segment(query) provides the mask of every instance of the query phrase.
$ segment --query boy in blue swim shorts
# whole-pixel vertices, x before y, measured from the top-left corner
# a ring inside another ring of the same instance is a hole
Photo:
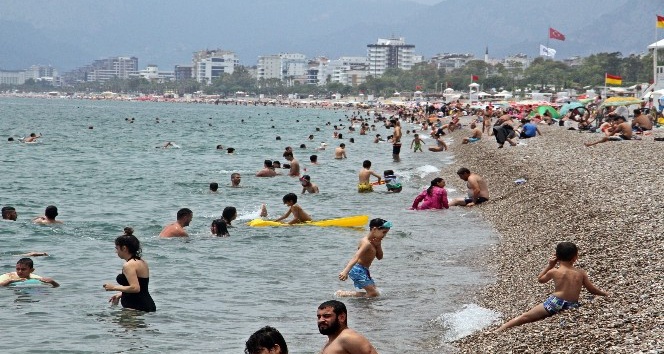
[[[547,267],[542,270],[538,276],[539,283],[545,283],[553,279],[555,286],[555,290],[543,303],[536,306],[530,310],[517,317],[512,319],[498,328],[495,332],[502,332],[512,327],[540,320],[553,315],[563,310],[581,306],[578,302],[579,296],[583,286],[592,294],[602,296],[608,296],[606,292],[596,287],[589,279],[588,275],[584,270],[574,267],[574,264],[578,258],[578,250],[576,245],[571,242],[562,242],[557,245],[556,254],[549,259]],[[558,262],[558,268],[554,268]]]
[[[382,260],[383,256],[383,252],[381,243],[383,239],[389,231],[392,225],[391,222],[378,218],[370,221],[369,226],[370,228],[369,233],[360,240],[357,251],[353,257],[339,275],[339,279],[344,281],[350,277],[353,281],[355,287],[365,291],[340,291],[335,292],[337,296],[374,297],[379,295],[374,282],[370,274],[369,269],[374,259]]]

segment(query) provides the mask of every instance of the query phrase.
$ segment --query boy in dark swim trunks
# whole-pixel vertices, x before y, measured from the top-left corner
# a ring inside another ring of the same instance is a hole
[[[344,281],[350,277],[353,281],[356,288],[365,290],[365,292],[345,291],[340,290],[336,292],[336,296],[375,297],[379,295],[374,282],[369,273],[369,269],[374,259],[382,260],[383,256],[383,252],[381,244],[382,240],[389,231],[392,225],[391,222],[378,218],[369,221],[370,232],[360,240],[357,251],[353,257],[339,275],[339,279]]]
[[[571,242],[560,242],[556,248],[556,254],[549,259],[547,267],[542,270],[538,276],[539,283],[545,283],[553,279],[555,286],[555,290],[543,303],[536,306],[530,310],[502,325],[496,332],[502,332],[512,327],[540,320],[553,315],[563,310],[580,306],[578,301],[582,286],[584,287],[591,293],[595,295],[605,296],[609,295],[599,288],[595,287],[584,270],[574,267],[574,264],[578,258],[578,250],[576,245]],[[559,267],[555,269],[556,263],[559,263]]]

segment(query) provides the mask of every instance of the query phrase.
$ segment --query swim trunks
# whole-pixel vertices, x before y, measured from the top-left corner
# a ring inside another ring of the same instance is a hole
[[[482,203],[488,201],[488,198],[480,197],[478,197],[476,203],[475,201],[475,205],[481,204]],[[464,202],[467,204],[473,202],[473,198],[468,197],[464,199]]]
[[[473,143],[478,141],[481,139],[479,138],[475,138],[472,137],[468,138],[469,143]]]
[[[364,193],[373,192],[373,188],[371,184],[367,183],[361,183],[359,184],[358,185],[358,192],[360,193]]]
[[[557,314],[560,311],[572,308],[577,308],[581,305],[577,302],[568,301],[561,299],[554,295],[550,295],[545,301],[543,305],[546,311],[551,315]]]
[[[397,143],[393,144],[393,155],[398,155],[400,154],[400,150],[402,145],[401,143]]]
[[[616,141],[631,140],[631,138],[629,138],[622,134],[621,134],[617,136],[614,136],[616,135],[608,137],[608,140],[612,141]]]
[[[371,285],[376,285],[370,275],[369,269],[363,266],[358,263],[356,263],[351,269],[348,275],[353,281],[356,288],[361,289]]]
[[[421,144],[419,143],[415,143],[414,146],[414,152],[417,152],[418,150],[422,151]]]

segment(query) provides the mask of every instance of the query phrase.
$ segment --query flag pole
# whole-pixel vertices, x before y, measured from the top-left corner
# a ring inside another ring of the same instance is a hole
[[[657,87],[657,62],[658,42],[658,30],[659,20],[656,24],[655,31],[655,47],[653,53],[653,92],[655,87]]]
[[[549,23],[549,27],[547,37],[547,42],[546,40],[547,46],[546,44],[547,51],[547,55],[546,55],[548,58],[548,48],[550,48],[550,44],[549,43],[551,35],[550,36],[551,28]]]
[[[607,97],[607,79],[608,73],[605,72],[605,76],[604,91],[604,98],[606,101]]]

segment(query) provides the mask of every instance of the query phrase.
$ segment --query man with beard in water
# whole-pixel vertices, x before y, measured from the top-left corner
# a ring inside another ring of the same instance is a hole
[[[331,300],[323,303],[318,307],[317,314],[317,323],[320,333],[328,336],[328,341],[321,351],[320,354],[343,354],[347,353],[356,354],[379,354],[366,337],[347,327],[347,311],[345,306],[341,301]]]

